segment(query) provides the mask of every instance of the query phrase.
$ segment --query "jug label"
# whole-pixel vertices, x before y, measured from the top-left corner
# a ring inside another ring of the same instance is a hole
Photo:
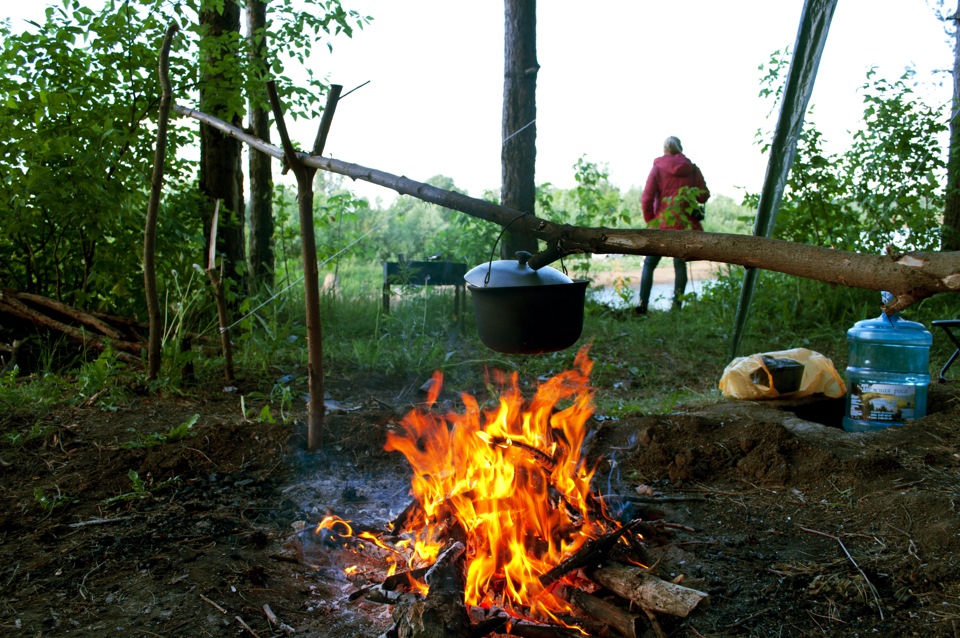
[[[913,419],[916,405],[916,386],[885,383],[853,382],[850,386],[850,418],[874,421],[889,422],[900,422]]]

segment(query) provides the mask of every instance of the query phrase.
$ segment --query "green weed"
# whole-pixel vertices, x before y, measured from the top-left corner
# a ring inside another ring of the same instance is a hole
[[[177,442],[186,438],[199,418],[199,414],[194,414],[193,416],[165,433],[153,433],[146,435],[138,435],[138,439],[119,446],[123,449],[130,449],[155,446],[161,444]]]
[[[27,430],[23,432],[17,431],[8,432],[3,434],[0,440],[13,447],[23,447],[28,443],[35,440],[44,438],[53,430],[53,426],[44,426],[39,423],[36,423]]]
[[[107,504],[125,501],[136,500],[153,497],[153,493],[157,492],[167,487],[178,484],[180,479],[176,477],[155,483],[145,481],[134,469],[128,470],[128,477],[131,482],[131,491],[106,499]]]
[[[55,486],[56,494],[49,494],[44,490],[40,488],[35,488],[34,493],[34,499],[36,504],[44,511],[51,514],[55,509],[65,507],[77,501],[76,497],[71,497],[64,494],[60,491],[59,486]]]
[[[109,346],[93,360],[81,364],[76,374],[75,384],[78,397],[87,401],[94,400],[104,409],[113,411],[117,409],[119,403],[126,401],[127,397],[124,373],[127,365],[118,359],[114,350]]]

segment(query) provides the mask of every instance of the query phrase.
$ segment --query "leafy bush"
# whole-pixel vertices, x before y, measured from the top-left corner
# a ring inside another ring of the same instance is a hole
[[[944,204],[945,164],[940,139],[946,128],[943,110],[923,104],[907,84],[912,74],[908,72],[893,83],[879,76],[871,68],[862,89],[865,105],[862,128],[854,133],[851,148],[839,155],[824,152],[824,140],[813,119],[812,107],[806,118],[775,226],[775,236],[791,241],[860,252],[879,253],[891,245],[901,250],[938,250]],[[778,53],[772,56],[764,77],[762,95],[780,98],[780,77],[786,68],[787,57]],[[756,208],[760,195],[755,193],[747,196],[745,203]],[[758,139],[770,139],[759,132]]]

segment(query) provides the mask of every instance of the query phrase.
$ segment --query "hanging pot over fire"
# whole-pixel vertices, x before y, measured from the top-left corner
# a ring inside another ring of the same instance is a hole
[[[562,350],[571,346],[579,339],[582,331],[585,293],[589,280],[573,280],[562,272],[548,266],[535,270],[526,263],[532,255],[525,251],[518,251],[516,260],[494,260],[477,266],[467,272],[464,278],[471,293],[480,339],[488,347],[499,352],[514,354],[534,354]]]

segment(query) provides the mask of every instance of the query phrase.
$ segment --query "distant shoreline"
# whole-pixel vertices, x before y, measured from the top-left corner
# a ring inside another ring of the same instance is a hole
[[[639,284],[642,269],[625,269],[617,267],[608,271],[591,273],[590,277],[593,286],[613,286],[619,278],[629,279],[631,285],[635,286]],[[715,279],[718,273],[726,264],[721,262],[701,261],[692,261],[687,263],[688,277],[695,280]],[[672,258],[666,257],[661,260],[654,274],[654,283],[656,284],[672,282],[674,277]]]

